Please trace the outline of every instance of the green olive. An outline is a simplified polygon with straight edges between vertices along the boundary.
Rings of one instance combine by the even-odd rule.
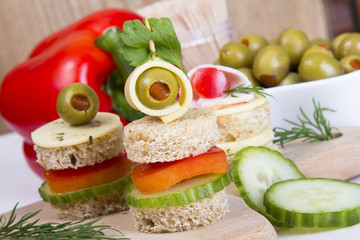
[[[254,54],[257,54],[259,50],[266,46],[268,44],[266,39],[260,35],[258,34],[248,34],[246,35],[240,39],[240,42],[247,46],[250,50],[252,50]]]
[[[275,86],[288,74],[290,67],[290,58],[287,52],[281,47],[277,45],[269,45],[260,50],[255,58],[253,66],[254,75],[258,81],[260,81],[264,86],[269,87]]]
[[[144,71],[139,77],[136,82],[136,93],[141,103],[147,107],[153,109],[161,109],[174,103],[178,95],[179,90],[179,86],[176,74],[169,70],[161,67],[153,67]]]
[[[350,55],[346,56],[340,60],[340,63],[342,67],[345,71],[345,73],[347,73],[355,71],[360,69],[360,56],[356,55]]]
[[[278,86],[282,86],[294,84],[302,82],[302,78],[301,77],[298,73],[294,72],[291,72],[287,74],[278,84]]]
[[[323,38],[316,38],[312,40],[311,40],[309,44],[309,47],[311,47],[315,45],[320,45],[318,46],[322,47],[326,46],[328,50],[329,50],[333,53],[335,53],[335,50],[333,44],[330,40]]]
[[[95,91],[89,86],[85,84],[79,83],[73,83],[68,85],[60,91],[58,96],[56,105],[57,111],[59,115],[63,120],[71,125],[80,125],[85,124],[91,121],[96,115],[98,111],[99,107],[99,99]]]
[[[277,40],[273,39],[268,41],[268,45],[278,45]]]
[[[308,48],[304,53],[302,57],[308,54],[315,53],[317,52],[320,53],[326,54],[330,56],[330,57],[334,57],[334,55],[332,51],[325,45],[319,44],[315,44],[317,45],[314,45]]]
[[[219,58],[218,60],[217,58],[213,63],[213,65],[221,65],[220,62]]]
[[[332,43],[334,48],[334,51],[335,53],[341,41],[351,33],[346,32],[344,33],[342,33],[336,36],[333,41]]]
[[[220,53],[220,61],[221,65],[222,65],[234,68],[249,67],[251,67],[253,62],[254,56],[253,52],[246,46],[243,44],[239,42],[231,42],[226,44],[221,48]]]
[[[306,81],[310,81],[327,78],[337,76],[342,74],[343,70],[340,65],[339,61],[334,58],[322,53],[311,53],[303,57],[299,65],[298,71],[301,77]]]
[[[305,51],[309,46],[309,41],[307,35],[302,31],[297,29],[291,28],[284,30],[279,36],[277,40],[279,45],[283,47],[289,54],[291,62],[291,69],[296,69],[300,61],[301,57]]]
[[[346,56],[351,54],[360,55],[360,33],[352,33],[348,35],[344,37],[344,38],[339,44],[336,50],[336,57],[339,59],[341,59]]]
[[[255,78],[254,73],[253,75],[253,70],[249,68],[239,68],[238,70],[240,71],[248,77],[253,86],[261,86],[261,85]]]

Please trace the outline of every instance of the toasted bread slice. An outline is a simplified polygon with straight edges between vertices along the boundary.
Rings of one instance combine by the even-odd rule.
[[[191,203],[186,205],[161,208],[136,208],[130,205],[130,209],[137,229],[142,232],[152,232],[156,233],[165,232],[177,232],[190,230],[199,227],[205,226],[222,219],[229,211],[228,201],[224,190],[223,190],[208,197]]]
[[[126,151],[130,160],[139,163],[167,162],[185,158],[186,157],[198,155],[206,152],[219,141],[219,132],[214,111],[206,108],[199,108],[197,109],[189,109],[185,115],[171,123],[165,124],[157,117],[147,116],[141,119],[135,121],[127,125],[124,129],[124,143]]]
[[[271,127],[270,110],[269,102],[264,98],[257,95],[256,98],[248,103],[243,103],[241,107],[237,106],[229,107],[229,114],[219,115],[218,114],[217,121],[219,127],[220,135],[219,143],[235,141],[257,135],[265,129]]]
[[[97,196],[92,198],[78,201],[72,203],[64,204],[50,204],[59,218],[65,220],[80,220],[97,217],[117,212],[126,210],[129,208],[127,204],[125,199],[124,188],[106,194]]]

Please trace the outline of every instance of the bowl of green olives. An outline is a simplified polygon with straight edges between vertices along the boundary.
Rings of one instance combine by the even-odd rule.
[[[243,36],[239,41],[226,43],[220,50],[219,57],[215,64],[218,64],[238,69],[250,77],[254,85],[266,87],[274,87],[326,79],[355,71],[360,69],[360,33],[344,33],[335,37],[333,41],[321,38],[309,39],[304,31],[294,28],[289,28],[282,31],[276,40],[272,41],[267,40],[259,34],[248,34]]]
[[[235,68],[242,72],[247,76],[254,86],[263,86],[266,92],[274,97],[268,98],[271,106],[272,126],[277,127],[286,127],[290,126],[284,119],[296,122],[300,106],[309,117],[314,113],[314,101],[320,103],[322,107],[334,110],[326,113],[327,118],[333,126],[338,126],[360,125],[360,109],[357,105],[360,100],[360,96],[357,92],[360,87],[360,61],[360,33],[341,33],[331,41],[323,38],[309,39],[304,31],[294,28],[289,28],[282,31],[275,40],[269,41],[259,34],[249,34],[242,37],[237,41],[226,44],[220,49],[219,58],[214,64],[218,64]]]

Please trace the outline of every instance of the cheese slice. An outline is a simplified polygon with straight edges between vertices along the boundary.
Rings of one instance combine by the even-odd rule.
[[[31,136],[34,143],[38,146],[48,148],[53,148],[69,146],[79,144],[86,142],[90,143],[95,139],[103,136],[111,132],[120,127],[122,128],[122,124],[118,115],[111,113],[99,112],[95,117],[90,123],[84,125],[74,126],[68,124],[63,120],[61,118],[48,123],[40,127],[32,132]]]
[[[273,140],[274,136],[274,134],[271,128],[266,129],[260,133],[252,137],[247,138],[243,140],[232,141],[230,142],[218,143],[217,146],[225,151],[227,155],[231,155],[235,154],[243,148],[245,147],[252,146],[262,146],[268,142]]]
[[[255,94],[255,98],[249,101],[250,102],[239,103],[231,105],[225,106],[221,108],[214,109],[215,112],[217,116],[221,116],[231,114],[245,112],[253,109],[266,103],[267,103],[268,100],[266,98],[259,95]]]

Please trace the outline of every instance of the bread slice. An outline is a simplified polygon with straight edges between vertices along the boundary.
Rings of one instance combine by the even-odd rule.
[[[191,203],[186,205],[161,208],[137,208],[130,205],[130,209],[137,229],[142,232],[151,232],[155,233],[170,232],[176,232],[189,230],[211,224],[220,220],[229,212],[229,208],[225,190],[223,190],[208,197]]]
[[[252,106],[251,108],[245,111],[236,111],[237,107],[233,108],[231,106],[229,110],[234,109],[234,111],[231,111],[231,114],[221,115],[217,117],[217,121],[219,128],[220,133],[220,137],[219,142],[226,142],[237,141],[238,139],[245,138],[257,135],[265,129],[271,127],[270,110],[269,101],[261,101],[259,104],[244,103]],[[259,101],[256,98],[255,101]]]
[[[123,143],[123,131],[121,125],[109,133],[101,137],[93,139],[91,144],[88,142],[67,146],[52,148],[43,147],[35,145],[35,150],[37,154],[37,161],[40,165],[46,169],[60,170],[70,168],[76,169],[84,166],[88,166],[103,162],[104,160],[112,158],[118,156],[124,150]]]
[[[140,163],[167,162],[185,158],[186,157],[198,155],[206,152],[219,141],[219,132],[214,111],[206,108],[198,108],[196,109],[189,109],[185,115],[171,123],[165,124],[157,117],[149,116],[144,117],[129,124],[124,128],[124,143],[128,158],[132,161]]]
[[[65,220],[80,220],[97,217],[121,211],[128,210],[128,206],[125,199],[124,188],[102,195],[101,195],[88,199],[66,204],[50,204],[59,218]]]

